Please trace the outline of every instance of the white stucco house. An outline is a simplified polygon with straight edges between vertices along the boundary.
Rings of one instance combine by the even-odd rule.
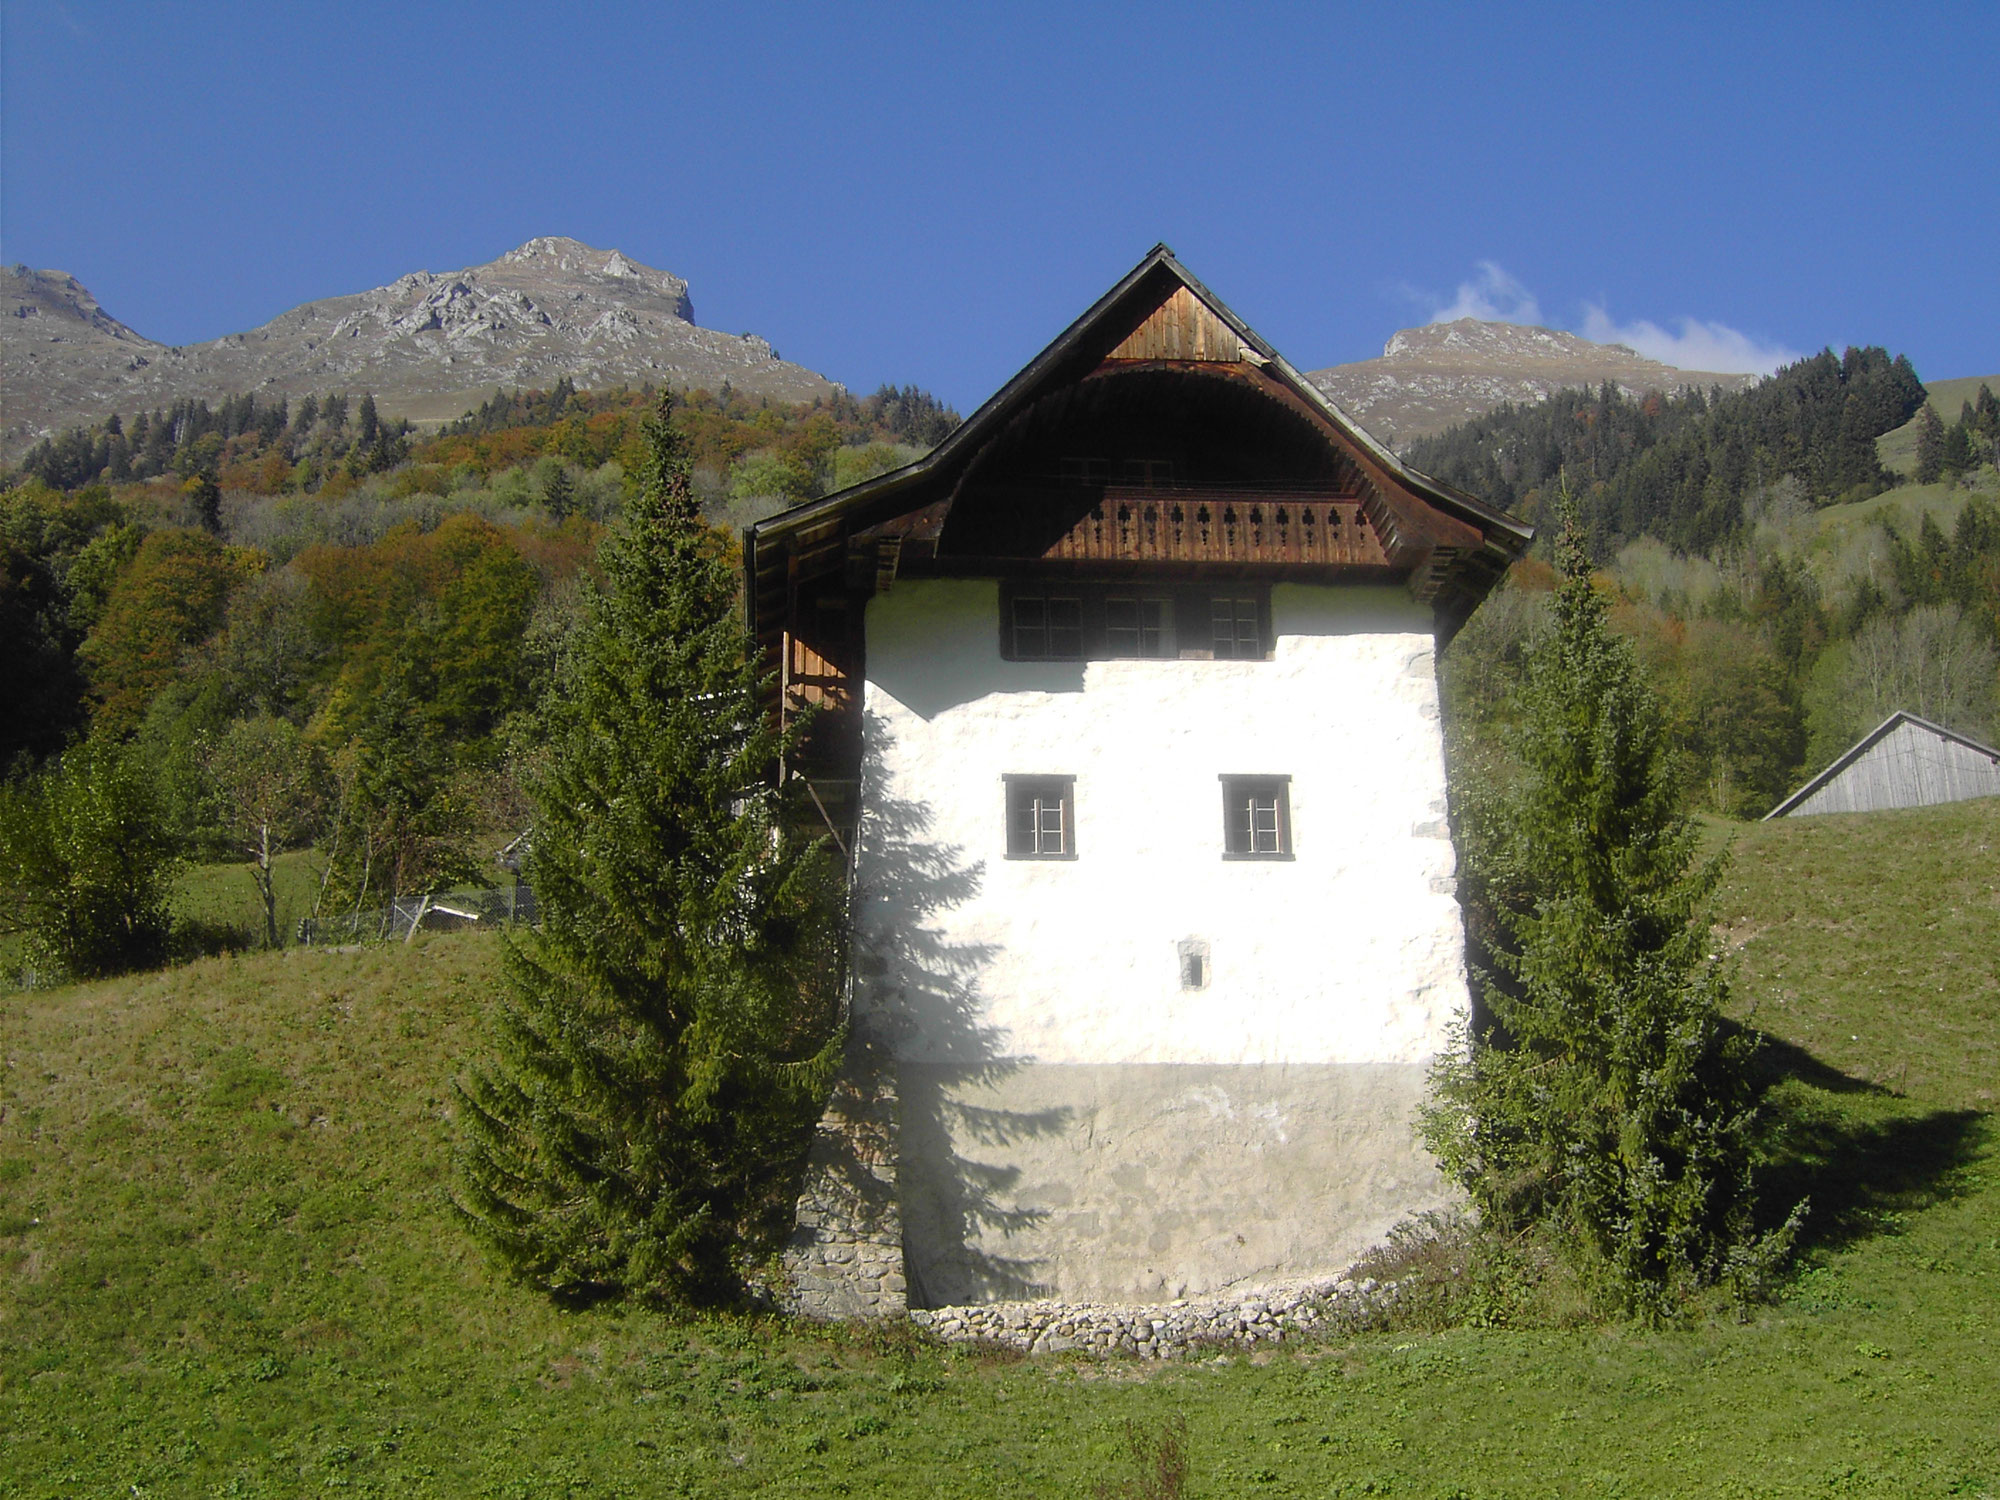
[[[1436,685],[1436,653],[1531,538],[1524,523],[1410,469],[1362,431],[1159,246],[921,462],[753,526],[744,538],[751,624],[779,679],[783,711],[818,704],[804,775],[852,862],[852,1055],[810,1163],[788,1265],[799,1308],[830,1316],[1045,1295],[1140,1303],[1340,1270],[1404,1216],[1444,1201],[1446,1190],[1413,1131],[1428,1066],[1468,1004]]]

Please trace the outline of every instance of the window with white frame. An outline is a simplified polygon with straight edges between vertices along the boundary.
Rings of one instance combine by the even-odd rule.
[[[1289,859],[1292,855],[1288,776],[1245,776],[1225,775],[1220,778],[1224,805],[1224,858],[1229,859]]]
[[[1074,776],[1011,775],[1004,777],[1006,792],[1007,857],[1027,860],[1075,858]]]

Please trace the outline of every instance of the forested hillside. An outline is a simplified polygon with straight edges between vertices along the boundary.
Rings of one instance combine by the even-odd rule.
[[[1996,739],[1996,647],[2000,647],[2000,403],[1984,385],[1948,428],[1933,415],[1908,361],[1870,348],[1812,357],[1747,391],[1631,399],[1612,389],[1564,391],[1535,406],[1510,406],[1411,447],[1417,466],[1533,518],[1565,482],[1575,495],[1596,553],[1619,597],[1615,618],[1640,649],[1675,715],[1696,802],[1732,816],[1760,813],[1894,709],[1904,708],[1989,741]],[[1521,648],[1540,625],[1548,574],[1531,560],[1477,616],[1447,658],[1446,682],[1461,743],[1499,760]],[[1922,444],[1914,484],[1882,467],[1876,442],[1921,409],[1938,430]]]
[[[535,699],[581,602],[601,531],[616,516],[639,450],[648,392],[575,393],[565,382],[548,392],[502,393],[430,438],[380,417],[369,394],[183,403],[67,432],[32,451],[0,495],[0,763],[12,769],[14,808],[34,772],[77,744],[108,750],[123,768],[117,776],[77,751],[60,781],[88,799],[143,802],[105,815],[137,818],[186,858],[264,860],[288,847],[318,846],[324,909],[357,912],[436,885],[480,877],[479,838],[520,826],[514,718]],[[697,459],[696,485],[711,519],[728,526],[910,461],[950,431],[958,416],[914,387],[790,406],[724,388],[683,399],[679,415]]]
[[[286,847],[317,846],[322,907],[353,912],[478,872],[475,844],[522,819],[509,726],[537,694],[582,599],[600,531],[617,513],[640,448],[645,392],[578,393],[562,382],[554,390],[502,392],[429,437],[381,416],[367,392],[183,402],[68,431],[35,447],[0,494],[0,626],[12,648],[0,660],[0,757],[18,780],[83,741],[117,748],[169,843],[189,857],[263,859]],[[1694,802],[1727,815],[1757,815],[1895,707],[1994,739],[2000,630],[2000,402],[1983,386],[1952,422],[1910,421],[1925,395],[1907,361],[1873,349],[1818,355],[1745,392],[1631,398],[1605,387],[1501,411],[1416,445],[1414,463],[1532,518],[1562,481],[1576,492],[1616,607],[1674,714]],[[707,514],[724,529],[907,462],[948,434],[958,416],[914,387],[788,406],[724,387],[688,395],[679,407]],[[1541,624],[1549,573],[1532,558],[1473,620],[1444,663],[1456,751],[1502,773],[1521,651]],[[1881,466],[1876,440],[1896,428],[1914,432],[1915,485]]]

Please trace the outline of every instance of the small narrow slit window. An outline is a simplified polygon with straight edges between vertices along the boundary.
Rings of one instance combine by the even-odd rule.
[[[1205,940],[1189,939],[1176,944],[1181,990],[1203,990],[1209,987],[1211,965],[1209,944]]]
[[[1229,859],[1288,859],[1292,857],[1292,839],[1289,814],[1289,776],[1226,776],[1221,777],[1224,807],[1224,858]]]
[[[1076,856],[1074,816],[1074,776],[1006,776],[1007,857],[1022,859],[1068,859]]]
[[[1257,598],[1251,597],[1214,597],[1211,607],[1213,650],[1216,659],[1262,659],[1265,653]]]
[[[1046,596],[1018,596],[1013,599],[1010,624],[1012,653],[1015,658],[1030,660],[1077,660],[1083,657],[1082,600],[1076,597]]]

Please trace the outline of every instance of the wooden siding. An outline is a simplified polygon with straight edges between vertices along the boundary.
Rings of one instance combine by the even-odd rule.
[[[853,705],[853,686],[848,674],[836,663],[795,635],[785,636],[786,654],[784,681],[786,706],[789,711],[808,704],[825,711],[844,712]]]
[[[1790,816],[1880,810],[1942,803],[2000,794],[2000,756],[1932,727],[1906,718],[1784,811]]]
[[[1235,363],[1241,359],[1242,342],[1236,333],[1185,286],[1177,286],[1162,304],[1108,354],[1108,360],[1182,360]]]

